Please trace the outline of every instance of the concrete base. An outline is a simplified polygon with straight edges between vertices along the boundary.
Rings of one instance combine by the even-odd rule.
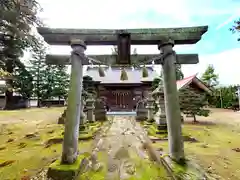
[[[58,160],[51,164],[49,168],[47,173],[47,177],[52,179],[53,180],[72,180],[79,174],[80,170],[81,163],[85,156],[84,155],[80,155],[77,159],[74,164],[66,165],[68,164],[61,164],[61,162],[62,161]]]

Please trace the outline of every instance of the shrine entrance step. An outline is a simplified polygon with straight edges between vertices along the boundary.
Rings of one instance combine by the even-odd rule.
[[[108,114],[106,115],[113,116],[136,116],[136,112],[134,111],[130,112],[126,111],[111,111],[106,113]]]

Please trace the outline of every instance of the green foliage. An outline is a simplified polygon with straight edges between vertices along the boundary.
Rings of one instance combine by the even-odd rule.
[[[30,73],[24,68],[20,68],[16,67],[14,71],[14,76],[13,87],[14,91],[19,93],[22,97],[27,99],[31,97],[33,93],[33,79]]]
[[[210,98],[209,99],[209,103],[215,107],[218,108],[232,108],[234,106],[238,106],[238,98],[236,93],[237,89],[237,86],[229,86],[227,87],[221,87],[215,88],[213,92],[213,96]]]
[[[188,88],[187,88],[185,89],[180,90],[179,94],[180,104],[181,111],[185,114],[192,115],[194,119],[195,122],[196,120],[196,115],[203,116],[208,116],[210,111],[206,109],[203,107],[207,105],[206,96],[205,94],[200,94],[202,93],[194,92],[192,89]]]
[[[154,79],[152,83],[151,90],[153,91],[158,87],[161,82],[162,84],[162,80],[161,77],[157,77],[159,78],[154,78]]]
[[[180,80],[184,78],[184,75],[181,69],[181,65],[180,64],[176,64],[175,68],[176,72],[176,80]]]
[[[218,78],[218,74],[215,73],[215,69],[214,69],[213,65],[208,65],[207,69],[205,71],[202,75],[201,80],[208,86],[212,88],[213,87],[217,86],[219,84],[218,80],[219,76]]]
[[[67,69],[65,65],[57,65],[53,67],[53,72],[54,78],[54,82],[53,87],[52,96],[55,97],[66,99],[67,97],[68,90],[70,79],[68,72],[67,74]]]
[[[67,96],[67,95],[69,84],[69,76],[66,71],[66,67],[61,65],[47,65],[44,75],[44,83],[42,86],[42,99],[51,99],[54,97],[58,97],[59,99],[68,97]]]
[[[234,21],[234,25],[233,25],[231,29],[230,27],[230,31],[234,32],[232,33],[239,32],[240,32],[240,17],[238,20]],[[238,41],[240,41],[240,38],[238,38]]]
[[[38,48],[34,48],[34,50],[32,52],[32,56],[30,60],[29,59],[30,66],[29,64],[28,70],[31,74],[33,78],[33,96],[36,97],[37,97],[38,101],[40,101],[39,100],[43,98],[43,92],[44,88],[43,87],[45,83],[45,74],[47,73],[46,70],[45,55],[46,57],[46,48],[43,43],[44,42],[40,42],[41,46]],[[39,106],[39,102],[38,103],[38,107]]]
[[[8,87],[6,93],[6,104],[5,109],[12,109],[13,102],[11,102],[13,94],[13,88],[18,88],[18,92],[21,87],[26,90],[30,88],[23,85],[29,82],[24,77],[27,73],[24,64],[23,66],[19,58],[19,57],[23,56],[25,50],[30,49],[34,47],[38,47],[38,40],[32,32],[32,27],[38,25],[42,25],[37,15],[41,8],[40,7],[36,0],[31,0],[25,1],[21,0],[15,1],[8,1],[6,0],[1,3],[0,10],[0,24],[1,22],[0,31],[0,44],[3,48],[1,50],[0,54],[1,64],[4,63],[4,70],[11,74],[19,74],[15,77],[15,81],[8,79],[6,82]],[[30,92],[25,93],[28,97]],[[13,73],[14,69],[20,72],[14,72]],[[18,87],[12,87],[16,85]],[[22,94],[24,90],[21,90]]]

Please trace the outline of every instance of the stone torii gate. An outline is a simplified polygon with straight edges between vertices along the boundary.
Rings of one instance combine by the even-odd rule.
[[[51,45],[71,45],[72,51],[69,62],[69,57],[48,55],[46,60],[50,63],[59,64],[71,63],[72,67],[71,73],[70,88],[68,97],[67,118],[65,126],[62,160],[62,163],[67,164],[73,164],[77,157],[78,130],[79,126],[81,100],[82,82],[82,73],[83,65],[89,64],[89,58],[83,53],[86,49],[86,45],[117,45],[118,49],[118,53],[116,57],[112,56],[107,57],[103,55],[95,56],[88,56],[101,61],[107,58],[115,58],[114,62],[115,64],[124,65],[131,64],[131,58],[134,58],[130,54],[130,45],[158,45],[158,49],[160,50],[160,55],[147,55],[153,57],[149,62],[153,61],[157,64],[161,64],[163,69],[164,88],[166,113],[168,128],[168,136],[170,157],[178,161],[184,158],[183,141],[181,137],[181,119],[178,95],[177,92],[175,72],[175,63],[182,64],[194,64],[198,63],[198,54],[182,55],[176,55],[173,49],[174,44],[193,44],[198,42],[203,34],[207,31],[208,27],[206,26],[201,26],[199,27],[175,28],[141,29],[127,29],[123,30],[101,29],[60,29],[38,28],[38,32],[44,37],[45,41]]]

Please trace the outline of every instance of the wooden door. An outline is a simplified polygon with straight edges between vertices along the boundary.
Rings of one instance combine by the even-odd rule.
[[[132,110],[133,106],[132,108],[132,92],[129,90],[114,90],[110,93],[112,93],[112,97],[111,110],[114,111],[114,110],[117,111],[128,111]]]

